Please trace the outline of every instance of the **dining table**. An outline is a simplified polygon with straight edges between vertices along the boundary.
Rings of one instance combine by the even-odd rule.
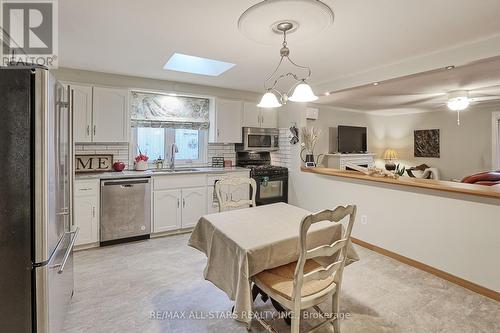
[[[252,286],[251,277],[263,271],[299,260],[299,229],[302,218],[311,213],[307,210],[285,203],[273,204],[227,211],[203,216],[199,219],[188,241],[188,245],[204,253],[207,258],[207,263],[204,269],[204,278],[226,293],[230,300],[234,301],[234,311],[233,315],[236,320],[249,324],[252,318]],[[331,244],[342,237],[344,228],[342,223],[336,223],[328,221],[322,221],[311,226],[307,235],[307,247],[311,249],[326,244]],[[347,265],[360,259],[350,242],[347,248]],[[336,261],[332,258],[319,258],[326,264]]]

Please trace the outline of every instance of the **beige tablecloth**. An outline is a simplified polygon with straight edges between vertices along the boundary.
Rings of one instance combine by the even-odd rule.
[[[208,215],[200,218],[190,237],[188,245],[193,247],[206,254],[208,259],[204,272],[204,277],[226,293],[230,299],[235,301],[235,314],[240,321],[249,323],[252,306],[251,285],[250,278],[264,270],[287,264],[294,261],[298,260],[299,252],[298,244],[300,223],[302,218],[311,212],[294,206],[282,203],[268,205]],[[330,244],[341,237],[343,225],[324,221],[312,226],[308,234],[308,247],[312,248],[321,245]],[[358,261],[358,256],[350,244],[348,254],[349,262]]]

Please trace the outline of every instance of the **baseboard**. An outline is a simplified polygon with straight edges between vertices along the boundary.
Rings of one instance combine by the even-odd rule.
[[[500,302],[500,293],[476,284],[448,273],[425,264],[374,245],[355,238],[351,238],[352,242],[358,245],[396,260],[400,262],[416,268],[434,275],[438,277],[460,286],[482,295],[493,299]]]
[[[157,238],[161,237],[177,235],[189,233],[193,231],[193,227],[190,228],[173,230],[171,231],[166,231],[162,232],[154,233],[151,234],[151,238]]]

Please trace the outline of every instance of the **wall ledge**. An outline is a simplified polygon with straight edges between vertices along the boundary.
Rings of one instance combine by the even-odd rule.
[[[329,168],[309,168],[301,167],[302,172],[338,177],[368,181],[388,184],[392,184],[409,187],[429,189],[433,190],[470,195],[482,197],[500,199],[500,188],[497,186],[493,187],[480,185],[468,184],[446,181],[433,180],[409,178],[410,177],[402,177],[395,179],[384,177],[377,177],[365,175],[355,171],[345,171]]]

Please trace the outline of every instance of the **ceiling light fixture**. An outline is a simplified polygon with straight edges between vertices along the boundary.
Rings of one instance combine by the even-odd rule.
[[[288,100],[295,102],[311,102],[318,99],[307,82],[311,75],[310,67],[298,65],[290,58],[290,50],[287,45],[287,38],[291,33],[296,40],[302,40],[306,41],[317,35],[328,28],[334,22],[334,14],[331,8],[320,0],[264,0],[248,8],[238,19],[238,30],[250,39],[259,43],[272,45],[277,42],[277,37],[282,35],[282,45],[279,62],[273,73],[265,81],[264,86],[265,92],[258,106],[263,107],[278,107],[286,104]],[[292,72],[280,72],[281,65],[287,62],[292,65],[296,70]],[[293,79],[292,84],[284,89],[277,87],[288,79]]]
[[[453,91],[448,94],[448,99],[447,106],[450,110],[458,112],[457,113],[457,124],[460,125],[460,112],[463,111],[469,107],[471,101],[469,97],[469,95],[467,91],[459,90],[461,91]]]
[[[280,60],[274,72],[265,80],[264,87],[266,92],[257,106],[265,108],[278,107],[286,104],[288,100],[295,102],[311,102],[317,100],[318,98],[313,92],[311,88],[306,81],[311,75],[311,70],[309,67],[299,65],[290,59],[290,51],[287,45],[287,32],[294,28],[294,23],[284,21],[278,24],[276,28],[279,31],[283,33],[283,40],[282,47],[280,50]],[[302,71],[307,72],[307,76],[300,76],[291,72],[285,74],[277,75],[279,70],[285,59],[295,67]],[[278,83],[283,79],[291,76],[295,81],[293,85],[285,92],[281,92],[277,88]],[[293,90],[293,94],[289,97],[291,90]],[[275,93],[279,96],[279,101],[275,94]]]

